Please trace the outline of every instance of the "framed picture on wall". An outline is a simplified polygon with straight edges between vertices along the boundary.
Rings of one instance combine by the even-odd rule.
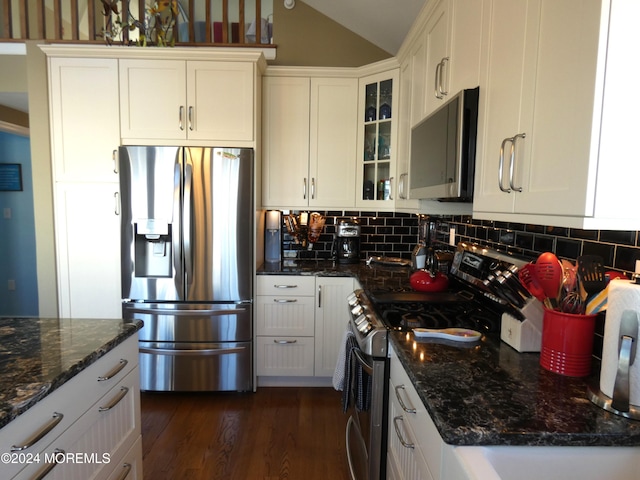
[[[0,163],[0,191],[22,191],[23,189],[22,181],[21,164],[15,163]]]

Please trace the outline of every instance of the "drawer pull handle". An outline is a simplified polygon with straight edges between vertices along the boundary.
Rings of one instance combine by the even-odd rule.
[[[299,286],[297,285],[280,285],[276,284],[275,283],[274,288],[283,289],[287,289],[296,288]]]
[[[11,451],[14,452],[22,451],[31,447],[51,431],[63,419],[64,415],[60,413],[54,412],[51,420],[40,431],[24,442],[24,445],[18,446],[14,445],[11,447]]]
[[[59,462],[55,460],[50,463],[37,474],[32,480],[40,480],[44,479]],[[56,448],[54,451],[54,458],[57,458],[58,454],[66,455],[66,452],[64,450]]]
[[[398,421],[403,421],[403,417],[401,416],[397,416],[393,418],[394,427],[395,431],[398,438],[403,447],[413,449],[415,448],[415,444],[407,442],[403,437],[400,431],[400,429],[398,425]]]
[[[278,340],[276,339],[275,338],[274,343],[283,345],[284,344],[293,344],[297,343],[297,340]]]
[[[127,394],[129,390],[127,387],[121,387],[120,391],[111,401],[106,406],[102,406],[98,408],[98,412],[103,412],[108,411],[115,407]]]
[[[100,382],[108,380],[112,378],[118,374],[119,372],[123,370],[128,363],[129,362],[125,359],[120,359],[119,364],[117,365],[111,370],[104,375],[98,377],[98,381]]]
[[[128,476],[131,471],[132,467],[130,463],[124,463],[122,467],[122,471],[120,475],[117,479],[118,480],[125,480]]]
[[[277,303],[296,303],[297,301],[297,299],[274,299],[274,302]]]
[[[406,413],[410,413],[414,414],[416,413],[416,409],[412,407],[407,407],[403,400],[402,399],[399,393],[399,390],[405,390],[405,386],[404,385],[400,385],[395,387],[395,390],[396,396],[401,407]]]

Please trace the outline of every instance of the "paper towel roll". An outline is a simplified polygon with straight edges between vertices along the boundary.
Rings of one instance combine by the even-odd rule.
[[[615,280],[610,282],[608,288],[609,292],[605,323],[600,383],[600,390],[609,397],[613,398],[613,393],[618,364],[619,348],[619,332],[622,315],[625,310],[632,310],[640,313],[640,286],[626,280]],[[640,405],[640,358],[636,358],[630,369],[630,386],[629,399],[631,405]]]

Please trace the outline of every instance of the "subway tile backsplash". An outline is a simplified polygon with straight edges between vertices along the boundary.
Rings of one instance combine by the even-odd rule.
[[[455,241],[473,242],[499,250],[508,252],[526,259],[533,260],[543,251],[551,251],[560,257],[574,261],[582,254],[596,254],[602,256],[606,268],[630,274],[635,271],[635,262],[640,259],[640,239],[637,231],[620,231],[586,230],[505,222],[476,220],[466,216],[431,216],[437,223],[435,246],[444,249],[451,249],[449,242],[450,228],[455,229]],[[409,259],[413,248],[418,240],[418,225],[421,217],[414,214],[387,212],[341,210],[339,211],[320,211],[326,218],[325,230],[317,242],[310,247],[304,247],[284,230],[283,241],[284,258],[317,259],[329,259],[336,226],[341,220],[357,218],[361,226],[361,260],[373,256],[391,256]]]

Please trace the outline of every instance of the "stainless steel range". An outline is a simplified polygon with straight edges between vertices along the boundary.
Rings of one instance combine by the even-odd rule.
[[[515,285],[506,285],[502,272],[515,272],[525,262],[501,253],[473,245],[459,244],[452,265],[449,291],[437,293],[414,292],[409,285],[389,288],[377,287],[356,290],[347,299],[351,319],[349,327],[358,347],[351,350],[349,385],[344,385],[349,391],[350,405],[346,436],[349,465],[353,480],[376,480],[386,478],[386,453],[388,386],[388,336],[390,331],[409,331],[415,328],[431,328],[436,329],[459,327],[499,336],[501,325],[501,315],[506,312],[518,317],[521,304],[519,299],[528,295]],[[368,395],[367,408],[358,408],[364,404],[357,399],[364,394]],[[363,391],[363,377],[367,382]]]

